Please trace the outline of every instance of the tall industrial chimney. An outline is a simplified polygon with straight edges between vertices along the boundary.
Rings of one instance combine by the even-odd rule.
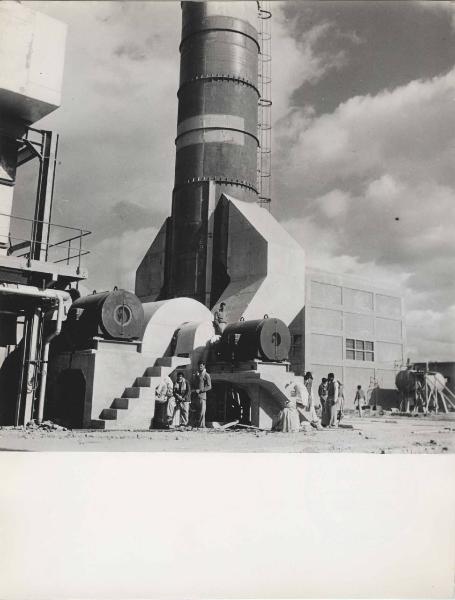
[[[265,313],[275,315],[289,324],[301,308],[304,296],[304,255],[302,250],[265,208],[260,207],[257,187],[258,171],[258,105],[260,98],[258,87],[258,3],[250,1],[210,2],[182,2],[182,29],[175,178],[171,216],[166,221],[137,269],[135,293],[145,302],[177,297],[192,297],[211,308],[221,300],[226,301],[231,319],[246,318],[263,318]]]
[[[182,37],[180,47],[181,58],[176,149],[175,179],[171,218],[159,234],[160,241],[150,249],[137,272],[136,291],[142,298],[189,296],[210,305],[212,265],[208,263],[209,244],[212,234],[209,223],[218,200],[223,192],[242,200],[257,202],[258,99],[258,65],[257,2],[249,1],[211,2],[182,2]],[[157,245],[161,254],[161,270],[150,266],[151,259],[157,260]]]
[[[188,202],[197,181],[215,181],[221,185],[220,192],[234,193],[237,198],[256,201],[258,139],[257,135],[259,94],[257,78],[259,49],[256,30],[257,6],[255,2],[182,2],[182,38],[180,46],[181,57],[178,117],[176,149],[175,190],[174,210],[180,208],[180,202]]]
[[[168,294],[172,296],[192,296],[204,302],[207,276],[207,227],[210,214],[205,186],[200,183],[212,181],[216,184],[215,203],[224,191],[242,200],[257,201],[257,153],[258,145],[257,130],[259,93],[257,82],[259,48],[256,29],[257,13],[257,2],[182,2],[182,38],[180,46],[181,57],[178,118],[176,144],[176,161],[172,213],[170,270],[168,284]]]

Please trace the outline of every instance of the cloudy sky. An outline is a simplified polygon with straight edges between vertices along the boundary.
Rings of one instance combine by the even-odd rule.
[[[273,18],[273,213],[304,247],[311,266],[373,278],[404,291],[407,308],[408,341],[410,358],[455,359],[454,229],[455,218],[455,8],[450,2],[288,2],[272,2]],[[179,57],[180,2],[53,2],[23,2],[69,24],[62,107],[38,124],[61,133],[60,156],[53,221],[91,229],[88,289],[109,289],[116,285],[134,289],[134,270],[170,209],[173,179]],[[15,214],[23,214],[27,209],[20,187]],[[27,171],[22,186],[26,189]]]

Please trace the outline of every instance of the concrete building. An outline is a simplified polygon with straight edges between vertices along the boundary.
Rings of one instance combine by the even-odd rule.
[[[372,282],[349,276],[307,269],[306,278],[305,307],[291,324],[292,343],[290,360],[292,370],[299,374],[309,371],[313,373],[315,384],[319,384],[321,378],[331,372],[345,385],[345,405],[352,408],[357,384],[365,390],[376,384],[381,388],[395,389],[395,375],[404,363],[406,343],[403,300],[397,292],[376,287]]]

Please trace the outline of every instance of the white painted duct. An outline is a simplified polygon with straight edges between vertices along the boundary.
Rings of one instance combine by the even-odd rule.
[[[201,303],[191,298],[176,298],[157,302],[147,302],[143,304],[145,319],[145,328],[142,341],[142,351],[152,353],[157,356],[161,357],[168,351],[175,331],[184,324],[192,322],[212,321],[213,317],[209,309]]]
[[[206,361],[210,343],[215,337],[215,332],[212,320],[207,320],[200,322],[195,322],[185,323],[179,330],[177,338],[177,342],[174,354],[180,356],[190,356],[192,363],[192,368],[195,369],[200,359]]]

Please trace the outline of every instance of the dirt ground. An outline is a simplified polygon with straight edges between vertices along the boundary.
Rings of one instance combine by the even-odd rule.
[[[361,418],[356,415],[347,415],[338,429],[318,431],[313,429],[296,433],[282,433],[248,430],[238,430],[218,431],[213,429],[185,431],[174,430],[166,431],[106,431],[84,430],[60,431],[29,430],[24,428],[0,428],[0,451],[70,451],[189,452],[214,451],[225,452],[328,452],[385,453],[455,453],[455,414],[446,415],[410,417],[391,415]]]

